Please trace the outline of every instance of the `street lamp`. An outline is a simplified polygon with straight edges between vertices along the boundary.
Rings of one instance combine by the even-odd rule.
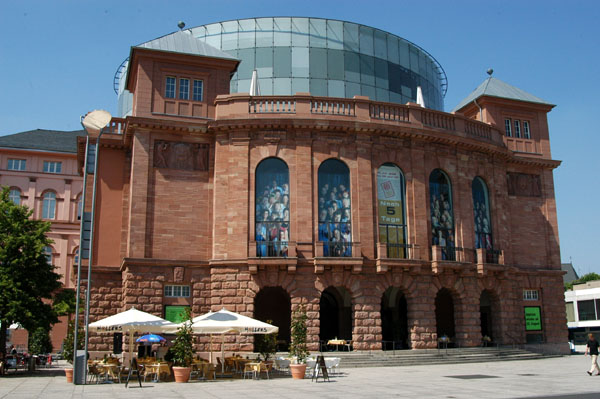
[[[84,167],[84,180],[82,198],[85,210],[87,179],[88,173],[94,173],[94,177],[92,197],[92,205],[91,216],[83,211],[80,226],[80,251],[77,267],[76,307],[74,329],[74,376],[73,380],[75,384],[85,384],[87,371],[89,314],[91,283],[91,270],[93,255],[93,240],[96,202],[97,169],[100,138],[105,128],[113,117],[108,112],[103,110],[95,110],[81,117],[81,123],[86,131],[86,141]],[[77,356],[78,352],[77,344],[79,339],[79,317],[81,286],[81,263],[82,259],[87,257],[88,263],[87,284],[85,310],[85,331],[84,356],[81,358]],[[96,141],[93,154],[90,153],[90,136],[96,136]],[[94,155],[94,165],[92,170],[89,169],[90,155]],[[89,227],[89,238],[84,236],[88,233]],[[89,252],[86,251],[86,245],[89,249]]]

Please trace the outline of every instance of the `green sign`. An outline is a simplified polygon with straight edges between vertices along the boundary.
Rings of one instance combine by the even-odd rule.
[[[526,331],[541,331],[542,329],[541,316],[541,312],[540,307],[524,307],[525,321],[525,325]]]
[[[184,321],[185,314],[185,310],[190,307],[188,306],[165,306],[165,319],[174,323],[180,323]]]

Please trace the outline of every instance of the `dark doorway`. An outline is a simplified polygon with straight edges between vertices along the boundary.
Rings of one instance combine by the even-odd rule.
[[[481,331],[482,339],[487,336],[490,340],[484,340],[483,343],[493,341],[494,337],[493,312],[493,299],[491,294],[488,290],[484,290],[481,294],[480,299],[480,315]]]
[[[407,311],[407,304],[406,297],[398,288],[390,287],[385,292],[382,297],[381,304],[382,340],[382,350],[409,349],[410,347],[409,341]]]
[[[277,338],[278,343],[277,348],[278,351],[285,351],[289,350],[290,338],[291,308],[291,302],[288,293],[281,287],[265,287],[256,295],[254,303],[255,307],[254,312],[254,318],[263,321],[271,320],[273,325],[279,327]]]
[[[352,340],[352,308],[350,295],[346,289],[342,287],[329,287],[322,293],[320,303],[320,340],[322,344],[326,344],[328,340],[335,339]],[[325,349],[325,345],[321,346]]]
[[[455,326],[454,303],[452,295],[448,289],[443,288],[439,290],[435,300],[436,324],[436,330],[438,338],[444,336],[444,335],[452,339],[455,337]]]

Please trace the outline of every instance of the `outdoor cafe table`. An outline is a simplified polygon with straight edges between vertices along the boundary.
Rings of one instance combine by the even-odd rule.
[[[148,374],[155,374],[156,376],[155,382],[160,382],[160,376],[163,374],[168,375],[166,376],[170,375],[170,368],[167,362],[162,362],[158,363],[146,363],[145,366],[147,375]]]
[[[346,341],[341,339],[332,339],[328,341],[327,344],[333,346],[335,345],[336,349],[337,352],[339,348],[339,346],[343,346],[346,345]]]
[[[100,368],[104,373],[105,377],[105,382],[110,382],[115,379],[118,379],[120,383],[119,374],[120,368],[121,366],[117,363],[97,363],[96,366]]]

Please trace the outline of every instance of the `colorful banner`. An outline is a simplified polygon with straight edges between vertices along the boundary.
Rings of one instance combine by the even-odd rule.
[[[398,167],[384,165],[379,168],[377,176],[378,195],[379,221],[380,224],[393,224],[404,225],[403,217],[402,200],[401,174]]]
[[[174,323],[180,323],[184,321],[185,313],[186,308],[189,308],[189,306],[165,306],[165,319]]]
[[[524,307],[525,321],[525,327],[526,331],[542,331],[541,312],[540,307]]]

